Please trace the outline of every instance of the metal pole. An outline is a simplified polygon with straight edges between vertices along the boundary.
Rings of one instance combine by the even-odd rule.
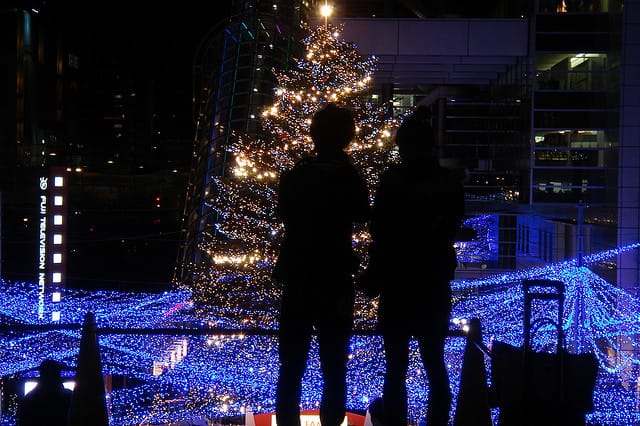
[[[2,258],[3,260],[2,253],[2,243],[1,243],[3,239],[2,226],[2,192],[0,192],[0,278],[1,280],[3,276],[2,273]]]
[[[577,232],[577,259],[579,267],[583,266],[584,246],[583,224],[584,220],[584,205],[582,200],[580,200],[578,206]]]

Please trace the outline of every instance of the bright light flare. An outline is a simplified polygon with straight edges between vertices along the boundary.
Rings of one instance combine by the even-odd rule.
[[[321,16],[326,17],[324,18],[330,17],[333,11],[333,6],[330,5],[326,3],[325,4],[321,6],[320,10]]]

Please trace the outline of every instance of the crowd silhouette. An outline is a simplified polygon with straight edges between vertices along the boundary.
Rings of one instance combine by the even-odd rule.
[[[383,338],[385,357],[385,374],[382,400],[372,408],[372,414],[385,425],[399,425],[407,423],[407,392],[405,384],[409,359],[409,340],[415,338],[418,343],[423,364],[429,383],[428,426],[444,426],[448,424],[451,396],[444,356],[445,339],[448,335],[451,306],[451,282],[457,265],[456,253],[453,245],[464,216],[464,195],[462,182],[456,174],[440,165],[436,149],[435,135],[430,122],[430,115],[427,107],[419,107],[403,121],[396,134],[395,141],[398,147],[401,162],[388,168],[382,175],[376,191],[370,224],[371,242],[369,249],[369,265],[358,281],[358,285],[370,296],[379,296],[378,328]]]

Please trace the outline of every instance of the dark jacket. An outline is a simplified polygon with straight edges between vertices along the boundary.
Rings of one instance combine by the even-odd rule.
[[[68,418],[72,394],[73,392],[63,387],[62,383],[39,383],[34,389],[25,396],[18,406],[16,426],[38,426],[42,425],[57,426],[66,426],[68,422]]]
[[[274,270],[274,278],[286,285],[313,277],[347,277],[355,273],[359,262],[352,247],[353,222],[366,222],[369,214],[369,199],[366,183],[349,160],[345,153],[341,152],[335,156],[329,158],[317,157],[308,157],[301,160],[291,169],[282,173],[278,192],[277,213],[284,223],[285,235],[280,248],[279,257]]]
[[[439,318],[447,317],[450,310],[450,281],[454,276],[457,260],[453,243],[464,216],[464,195],[462,182],[449,170],[440,166],[436,158],[428,158],[426,162],[411,164],[404,163],[393,166],[383,173],[375,197],[371,225],[370,264],[366,272],[365,285],[376,287],[373,292],[380,292],[379,320],[382,325],[391,321],[405,322],[413,319],[417,322],[428,321],[431,314]]]

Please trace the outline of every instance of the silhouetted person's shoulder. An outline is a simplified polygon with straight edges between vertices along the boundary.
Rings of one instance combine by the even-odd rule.
[[[25,396],[18,413],[17,426],[34,426],[38,425],[61,426],[67,426],[68,414],[71,401],[72,391],[67,389],[39,390],[35,389]]]
[[[439,166],[436,162],[429,164],[411,166],[406,164],[400,164],[391,166],[382,174],[376,196],[376,203],[374,209],[374,220],[395,220],[404,215],[406,219],[410,219],[412,215],[424,222],[432,215],[441,215],[448,211],[458,219],[464,214],[464,188],[462,182],[457,173],[446,168]],[[408,227],[417,226],[418,223],[407,223]]]
[[[30,392],[19,402],[17,414],[17,426],[34,426],[38,425],[59,426],[67,426],[69,408],[71,403],[72,391],[68,389],[64,388],[60,372],[60,367],[59,363],[49,360],[44,360],[40,367],[40,375],[37,386]]]
[[[314,182],[321,184],[327,184],[326,178],[335,180],[344,179],[350,179],[357,182],[362,181],[356,169],[350,162],[346,154],[341,152],[330,158],[322,158],[315,156],[308,156],[298,161],[292,168],[282,173],[282,177],[286,179],[297,178],[303,178],[308,181],[305,183]]]
[[[310,156],[298,161],[293,168],[282,173],[280,180],[279,197],[277,209],[279,214],[284,220],[296,218],[306,221],[311,217],[323,218],[325,222],[332,222],[335,218],[346,217],[349,222],[366,220],[369,207],[367,199],[367,190],[366,183],[355,168],[350,162],[347,154],[340,152],[330,157],[320,157]]]

